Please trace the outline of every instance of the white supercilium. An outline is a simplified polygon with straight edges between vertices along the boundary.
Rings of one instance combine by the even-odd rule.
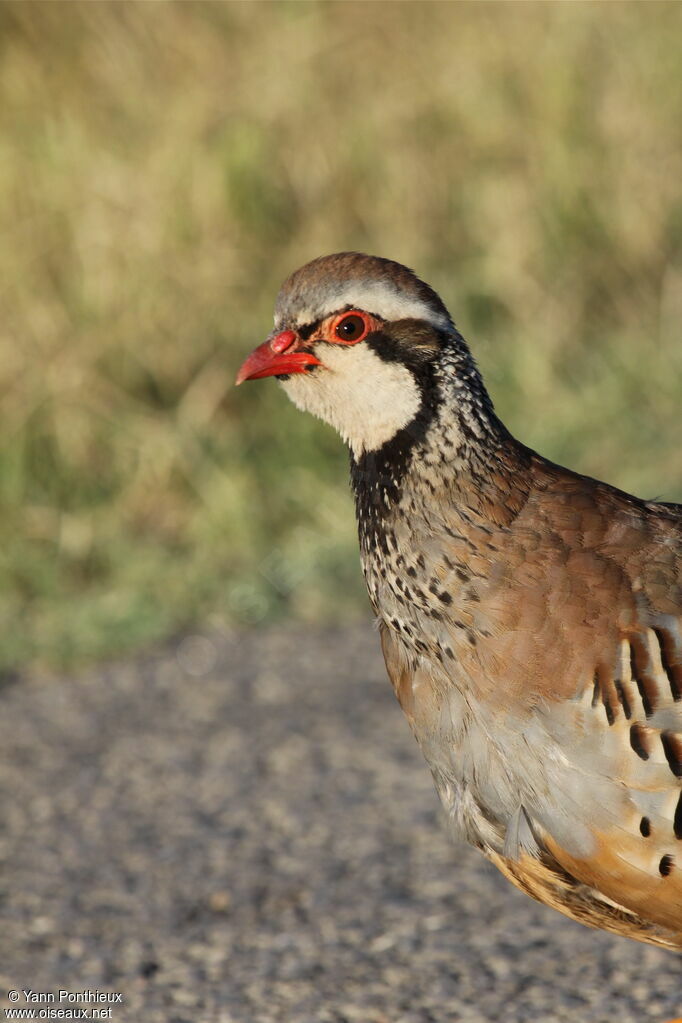
[[[348,306],[371,313],[389,322],[405,319],[416,319],[425,321],[439,328],[448,328],[451,324],[446,316],[421,299],[403,294],[384,281],[369,281],[362,283],[355,280],[336,287],[326,303],[297,310],[295,323],[285,324],[290,327],[300,327],[314,322]],[[275,329],[281,329],[282,325],[275,317]]]

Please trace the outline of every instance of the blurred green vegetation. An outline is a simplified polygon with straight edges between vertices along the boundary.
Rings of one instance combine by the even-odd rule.
[[[1,664],[59,665],[120,652],[190,625],[254,624],[283,613],[311,623],[366,614],[342,446],[326,427],[295,411],[272,381],[233,390],[233,376],[242,357],[269,332],[274,295],[287,272],[318,254],[350,247],[385,255],[414,266],[445,298],[476,354],[499,410],[517,436],[553,458],[643,495],[682,499],[682,113],[682,6],[672,4],[16,3],[0,4],[0,578]]]

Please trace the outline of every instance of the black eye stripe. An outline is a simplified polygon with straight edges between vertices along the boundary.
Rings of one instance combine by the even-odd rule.
[[[312,334],[316,331],[323,320],[319,319],[318,320],[310,324],[295,328],[298,334],[303,341],[308,340]]]

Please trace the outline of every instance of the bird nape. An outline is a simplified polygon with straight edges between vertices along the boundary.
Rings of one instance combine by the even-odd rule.
[[[349,447],[363,569],[391,684],[429,765],[453,828],[483,853],[520,889],[580,922],[659,945],[682,949],[682,506],[644,501],[550,462],[514,439],[498,418],[469,350],[437,293],[401,264],[355,252],[317,258],[288,277],[277,298],[274,331],[243,363],[236,382],[275,375],[295,404],[334,425]]]

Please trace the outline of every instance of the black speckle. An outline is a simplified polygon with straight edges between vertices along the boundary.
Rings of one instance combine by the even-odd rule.
[[[143,978],[148,979],[154,976],[160,969],[160,965],[154,960],[148,960],[141,963],[139,969],[139,973]]]
[[[675,660],[674,647],[674,640],[670,634],[666,630],[660,629],[654,629],[660,648],[661,663],[668,679],[672,696],[675,701],[682,699],[682,666]]]
[[[407,574],[412,578],[416,578],[417,573],[415,568],[413,567],[415,566],[409,566],[407,569]]]
[[[648,655],[646,649],[639,638],[631,638],[630,643],[630,657],[632,677],[635,681],[641,698],[644,711],[647,718],[651,717],[656,707],[657,690],[656,683],[648,670]]]
[[[666,877],[670,875],[674,862],[673,857],[669,854],[665,854],[661,859],[659,865],[659,872],[662,877]]]
[[[606,691],[606,688],[602,692],[602,698],[607,720],[609,726],[613,725],[615,720],[615,716],[609,700],[609,695]]]
[[[682,793],[680,793],[674,816],[674,833],[677,840],[682,840]]]
[[[662,746],[671,771],[678,778],[682,777],[682,743],[679,738],[675,733],[666,730],[661,732],[660,737]]]
[[[623,686],[621,680],[615,680],[614,683],[618,697],[622,706],[626,719],[630,719],[632,714],[631,707]]]
[[[452,603],[452,596],[448,593],[443,591],[439,594],[439,598],[442,603],[449,605]]]
[[[630,742],[633,749],[642,760],[648,760],[650,755],[647,745],[647,736],[643,726],[637,724],[633,724],[630,729]]]
[[[467,582],[470,578],[469,574],[463,571],[462,569],[458,568],[456,571],[456,575],[459,580],[463,582]]]
[[[639,829],[640,827],[640,832],[643,837],[649,837],[651,833],[651,829],[650,822],[648,817],[645,816],[641,818]]]

